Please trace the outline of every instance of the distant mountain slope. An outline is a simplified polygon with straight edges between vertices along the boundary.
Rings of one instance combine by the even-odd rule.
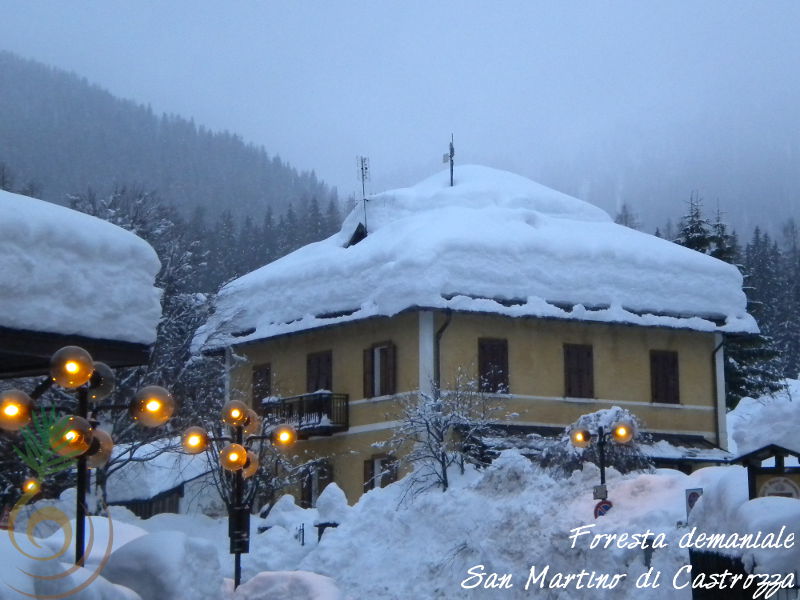
[[[117,184],[138,185],[148,190],[156,190],[162,198],[175,204],[188,216],[196,206],[205,206],[208,216],[214,216],[227,207],[237,214],[256,211],[260,214],[268,204],[280,213],[294,200],[316,196],[322,204],[337,194],[310,172],[299,173],[276,156],[269,156],[264,149],[247,144],[234,134],[212,132],[178,116],[156,116],[150,108],[121,99],[75,75],[0,50],[0,158],[13,172],[20,188],[28,182],[36,182],[42,198],[64,204],[66,194],[85,191],[89,185],[101,193]]]

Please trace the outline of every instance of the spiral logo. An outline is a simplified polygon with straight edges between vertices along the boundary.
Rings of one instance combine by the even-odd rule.
[[[57,566],[54,573],[51,568],[48,575],[40,575],[20,568],[19,571],[31,578],[34,582],[34,589],[63,589],[64,585],[58,586],[58,580],[67,580],[68,590],[53,594],[44,592],[32,594],[8,584],[9,588],[24,596],[44,600],[52,600],[69,597],[85,589],[100,575],[110,556],[113,545],[113,525],[107,506],[103,508],[108,522],[108,538],[97,566],[92,570],[84,569],[84,560],[91,555],[95,540],[93,518],[88,516],[88,539],[85,546],[84,559],[77,564],[62,570],[62,558],[73,545],[73,533],[70,518],[61,510],[53,506],[38,507],[30,513],[24,531],[27,542],[21,545],[18,537],[22,532],[16,527],[20,514],[38,492],[24,493],[10,512],[8,524],[8,533],[12,544],[19,553],[30,560],[45,563],[51,561]],[[44,523],[55,523],[64,536],[62,546],[54,551],[50,548],[41,544],[41,540],[34,535],[37,527]]]

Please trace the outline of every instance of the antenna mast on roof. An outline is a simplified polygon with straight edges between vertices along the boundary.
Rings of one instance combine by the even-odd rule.
[[[449,153],[445,153],[443,156],[443,162],[446,163],[449,161],[450,167],[450,186],[453,187],[454,183],[454,179],[453,175],[454,169],[454,148],[453,135],[451,132],[451,139],[449,147]]]
[[[364,156],[358,156],[357,161],[358,175],[362,184],[362,196],[364,216],[364,228],[367,229],[366,193],[365,188],[366,181],[370,180],[369,162],[369,158]]]

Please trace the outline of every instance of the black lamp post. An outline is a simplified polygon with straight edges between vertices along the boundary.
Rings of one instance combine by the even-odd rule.
[[[254,475],[260,466],[257,454],[248,448],[254,443],[269,440],[274,446],[287,446],[293,444],[297,437],[295,430],[287,425],[271,426],[269,432],[265,434],[263,425],[257,414],[240,401],[231,400],[222,409],[221,420],[231,428],[232,436],[211,437],[203,428],[195,426],[186,429],[182,437],[182,445],[189,454],[198,454],[209,448],[209,442],[227,442],[219,454],[220,465],[226,470],[233,473],[232,497],[228,503],[230,553],[234,555],[234,589],[238,587],[241,581],[241,554],[249,552],[249,540],[251,507],[244,501],[244,480]]]
[[[174,400],[167,390],[158,386],[148,386],[138,392],[130,406],[95,406],[90,420],[89,402],[99,403],[110,395],[114,388],[115,382],[113,371],[104,363],[94,361],[87,351],[77,346],[65,346],[51,357],[50,374],[29,395],[19,390],[9,390],[0,394],[0,428],[9,431],[19,431],[30,423],[35,401],[54,384],[77,393],[77,413],[63,416],[49,428],[49,443],[52,451],[61,456],[77,459],[76,502],[75,565],[83,565],[85,540],[86,495],[88,484],[88,467],[101,467],[109,460],[113,447],[113,439],[98,427],[93,415],[100,410],[129,409],[132,418],[146,427],[154,427],[164,424],[171,416],[175,408]],[[30,494],[38,492],[41,484],[33,478],[23,482],[23,492]]]
[[[619,422],[614,425],[610,431],[606,431],[603,426],[599,426],[595,435],[586,429],[579,428],[572,431],[570,435],[570,440],[574,446],[582,448],[589,446],[593,438],[597,437],[598,455],[598,464],[600,471],[600,485],[596,486],[594,494],[595,499],[602,500],[607,499],[606,479],[605,475],[606,459],[605,452],[607,443],[609,438],[616,443],[621,444],[627,444],[633,439],[635,431],[633,426],[629,423],[625,422]]]

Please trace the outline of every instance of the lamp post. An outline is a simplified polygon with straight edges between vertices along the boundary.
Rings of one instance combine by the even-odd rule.
[[[227,504],[228,510],[230,553],[234,555],[234,590],[238,587],[241,581],[241,554],[249,552],[249,539],[251,506],[244,500],[244,481],[256,474],[260,466],[258,455],[249,448],[253,443],[267,440],[274,446],[289,446],[297,440],[296,431],[289,425],[271,425],[267,434],[264,425],[256,413],[240,401],[233,400],[226,403],[221,412],[221,420],[230,428],[232,436],[211,437],[203,427],[193,426],[186,429],[182,437],[182,445],[187,453],[198,454],[209,448],[209,442],[223,442],[227,444],[219,451],[219,459],[221,467],[233,475],[232,496]]]
[[[571,443],[575,446],[581,448],[588,447],[591,443],[593,438],[597,437],[598,455],[598,464],[600,471],[600,485],[595,487],[594,492],[594,498],[598,500],[607,500],[607,493],[605,472],[606,460],[605,452],[609,437],[614,442],[618,444],[627,444],[633,439],[635,432],[633,425],[627,422],[617,422],[611,429],[611,431],[606,431],[603,426],[599,426],[596,434],[592,434],[589,430],[582,428],[575,429],[571,432],[570,437]]]
[[[31,422],[35,401],[53,385],[77,392],[77,412],[63,416],[49,428],[49,444],[52,451],[59,456],[77,459],[76,502],[75,565],[83,565],[85,542],[86,494],[88,483],[88,469],[104,466],[110,458],[113,448],[113,440],[109,434],[97,428],[94,416],[100,410],[127,409],[134,420],[146,427],[156,427],[168,421],[175,409],[174,400],[167,390],[158,386],[148,386],[138,392],[130,406],[96,406],[113,392],[115,384],[114,372],[105,363],[94,361],[87,351],[77,346],[67,346],[57,351],[51,358],[49,376],[42,380],[30,395],[20,390],[12,389],[0,394],[0,428],[12,432],[21,430]],[[33,494],[40,490],[41,483],[35,479],[28,479],[23,484],[23,492]],[[95,404],[90,419],[89,402]]]

